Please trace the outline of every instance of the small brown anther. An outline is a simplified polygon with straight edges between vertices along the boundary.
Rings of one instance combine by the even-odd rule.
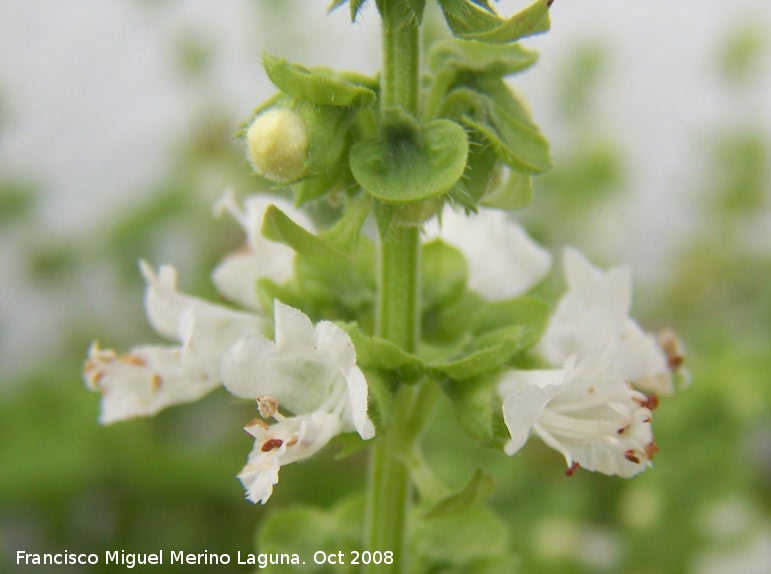
[[[274,439],[269,439],[262,444],[261,451],[264,452],[269,452],[275,449],[279,448],[283,445],[284,441],[280,439],[272,438]]]
[[[635,450],[634,449],[630,449],[625,452],[625,459],[636,464],[640,464],[640,459],[636,454]]]
[[[269,418],[273,416],[277,412],[278,408],[278,401],[272,397],[265,395],[256,397],[257,406],[260,414],[263,418]]]

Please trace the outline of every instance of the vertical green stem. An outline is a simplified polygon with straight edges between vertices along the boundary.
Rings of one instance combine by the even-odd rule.
[[[366,571],[377,574],[406,572],[408,565],[407,546],[407,520],[410,509],[411,488],[404,456],[411,446],[405,443],[405,426],[414,401],[412,388],[403,385],[396,393],[392,419],[381,433],[372,449],[368,482],[367,514],[368,528],[368,551],[393,551],[393,563],[365,566]],[[420,295],[420,227],[393,225],[386,236],[380,238],[377,316],[377,334],[397,344],[407,351],[414,351],[419,339]],[[381,77],[381,116],[385,117],[389,108],[400,107],[417,117],[418,110],[419,60],[419,27],[416,19],[405,18],[405,0],[381,0],[378,4],[382,19],[383,70]]]
[[[404,349],[411,352],[415,350],[419,335],[420,243],[420,227],[393,225],[387,238],[381,238],[379,260],[377,328],[378,335],[395,343]]]
[[[416,19],[405,16],[405,12],[410,9],[404,7],[404,0],[382,0],[381,12],[382,24],[382,51],[383,67],[381,79],[381,111],[397,105],[416,116],[418,111],[420,56],[420,30]]]

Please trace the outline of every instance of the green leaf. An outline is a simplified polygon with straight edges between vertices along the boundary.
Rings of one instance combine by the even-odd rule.
[[[328,8],[328,12],[330,12],[349,1],[350,6],[350,10],[351,22],[355,22],[357,16],[360,10],[363,6],[367,0],[333,0],[333,1]]]
[[[425,519],[429,520],[451,515],[463,513],[482,502],[492,494],[495,484],[493,478],[486,474],[481,469],[476,471],[474,475],[464,489],[458,493],[448,497],[440,501],[425,515]]]
[[[286,244],[291,247],[298,253],[314,257],[327,257],[335,255],[334,251],[320,240],[317,236],[309,232],[294,222],[272,203],[266,210],[264,217],[261,231],[263,236],[273,241]]]
[[[530,175],[516,172],[510,172],[507,180],[490,191],[481,200],[481,205],[510,211],[522,209],[531,203],[532,195],[532,179]]]
[[[373,209],[377,226],[378,226],[379,237],[389,237],[390,230],[395,220],[395,207],[385,203],[376,199],[373,199]]]
[[[357,182],[375,197],[386,203],[409,203],[432,199],[444,195],[460,178],[464,172],[468,150],[468,143],[465,130],[457,123],[447,120],[435,120],[419,126],[402,114],[397,121],[385,126],[382,137],[356,143],[350,152],[350,168]]]
[[[424,311],[455,300],[462,295],[466,285],[467,277],[467,263],[462,252],[438,239],[423,245],[422,252],[422,302]]]
[[[463,87],[453,90],[445,99],[440,110],[442,116],[455,119],[473,130],[470,137],[473,142],[478,137],[488,142],[498,157],[513,169],[527,173],[539,173],[551,167],[551,163],[548,143],[530,119],[526,111],[500,79],[492,82],[485,82],[478,88],[493,90],[494,98],[476,89]],[[503,87],[502,92],[498,91],[499,86]]]
[[[351,21],[354,22],[359,12],[363,6],[366,0],[350,0],[350,5]]]
[[[260,572],[276,573],[283,572],[300,572],[316,574],[335,572],[344,574],[357,572],[359,567],[348,562],[333,566],[326,564],[317,564],[311,559],[317,551],[323,551],[329,554],[341,552],[346,556],[350,556],[352,551],[360,551],[364,542],[361,528],[364,518],[364,497],[357,493],[343,499],[327,511],[305,505],[299,505],[272,511],[261,523],[257,539],[257,549],[258,553],[299,555],[301,564],[295,565],[281,564],[260,568]]]
[[[549,316],[547,304],[532,298],[520,297],[519,298],[489,303],[479,299],[471,299],[458,306],[455,313],[449,315],[450,323],[460,320],[465,311],[465,324],[470,326],[466,344],[452,355],[432,361],[428,364],[430,370],[444,375],[456,381],[463,381],[503,370],[507,367],[512,359],[535,344],[541,337],[548,323]],[[442,320],[441,314],[433,320]],[[443,320],[440,325],[446,324]]]
[[[424,340],[432,345],[438,345],[442,346],[462,344],[471,337],[471,329],[475,322],[477,315],[481,313],[486,303],[478,294],[466,290],[457,300],[432,309],[424,309],[422,320],[422,332]],[[433,356],[442,356],[434,354]]]
[[[326,11],[330,12],[336,9],[347,2],[349,0],[332,0],[332,1],[328,7]]]
[[[397,380],[393,373],[382,371],[373,368],[361,367],[367,382],[369,399],[371,399],[368,405],[368,415],[377,429],[381,429],[386,428],[388,422],[392,416],[394,403],[394,395],[401,381]]]
[[[450,68],[457,71],[470,72],[476,74],[485,74],[500,77],[512,74],[527,69],[537,61],[538,53],[528,50],[517,44],[489,44],[472,40],[452,39],[434,44],[429,54],[429,66],[434,73],[438,73],[444,68]]]
[[[500,25],[503,20],[499,17],[488,3],[482,4],[469,0],[438,0],[452,34],[459,37],[466,37],[477,31],[491,30]]]
[[[337,163],[327,167],[329,168],[322,171],[317,175],[298,182],[292,186],[295,204],[298,207],[319,199],[326,195],[344,191],[356,185],[350,173],[349,166],[345,163]]]
[[[478,203],[483,198],[493,182],[497,179],[500,168],[497,164],[497,156],[493,147],[476,133],[472,132],[469,136],[471,144],[465,173],[462,181],[465,185],[475,205],[475,210]]]
[[[320,509],[308,506],[296,506],[272,512],[263,522],[259,531],[258,548],[260,552],[270,552],[306,555],[310,555],[318,549],[327,547],[334,539],[335,524],[333,519]]]
[[[543,137],[535,126],[524,122],[502,110],[489,105],[490,121],[484,123],[465,118],[462,123],[480,133],[493,147],[501,160],[515,170],[527,173],[539,173],[551,168],[551,163],[548,141]]]
[[[409,379],[414,379],[425,371],[424,363],[416,356],[408,353],[392,342],[382,338],[365,334],[357,324],[353,323],[341,326],[350,336],[356,349],[357,361],[361,366],[390,371],[398,371]]]
[[[376,256],[374,244],[366,238],[360,238],[354,252],[339,252],[333,257],[317,257],[300,254],[295,260],[295,271],[297,288],[303,299],[303,309],[319,318],[348,321],[356,320],[361,323],[375,321],[372,316],[375,298],[376,280],[375,276]]]
[[[515,42],[523,38],[549,30],[550,24],[548,5],[549,0],[538,0],[527,8],[507,19],[500,17],[491,11],[489,5],[481,6],[472,0],[440,0],[448,25],[455,36],[489,43],[502,44]]]
[[[264,53],[263,58],[263,63],[266,73],[273,84],[277,86],[281,91],[291,95],[300,100],[306,100],[320,106],[353,107],[361,108],[374,105],[377,99],[375,92],[367,88],[337,76],[330,70],[319,68],[312,70],[300,65],[290,63],[283,59]]]
[[[304,176],[306,177],[339,172],[346,169],[345,159],[341,157],[346,144],[346,136],[349,128],[355,118],[356,110],[340,107],[320,106],[306,100],[301,100],[294,103],[295,111],[301,116],[307,133],[308,141],[308,148],[304,166]]]
[[[423,568],[413,570],[419,572],[447,571],[427,569],[427,564],[450,564],[459,568],[452,572],[476,572],[460,568],[464,562],[501,555],[507,553],[508,526],[489,509],[479,506],[474,506],[464,513],[447,515],[431,520],[421,520],[414,524],[411,538],[414,542],[415,560],[424,562]]]
[[[450,358],[430,363],[429,368],[445,375],[455,380],[465,380],[500,370],[520,351],[524,335],[522,327],[509,327],[485,335],[474,342],[471,348],[466,350],[457,358]]]
[[[367,194],[361,193],[354,197],[348,197],[342,217],[330,228],[319,233],[320,239],[325,243],[344,253],[351,254],[355,252],[358,246],[361,230],[371,210],[373,200]]]
[[[480,341],[486,336],[491,335],[497,338],[506,336],[507,331],[513,328],[519,329],[517,344],[519,352],[525,350],[536,344],[547,327],[549,319],[549,307],[543,302],[530,297],[520,297],[512,299],[490,302],[478,316],[473,329],[474,336]]]
[[[473,438],[492,445],[494,434],[494,409],[500,410],[500,402],[494,402],[496,396],[494,386],[496,377],[480,377],[474,379],[462,381],[448,381],[444,386],[445,392],[452,402],[454,407],[456,417],[461,427]]]

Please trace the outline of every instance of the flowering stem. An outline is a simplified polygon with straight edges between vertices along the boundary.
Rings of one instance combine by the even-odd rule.
[[[406,536],[411,494],[409,474],[404,457],[415,437],[406,437],[407,415],[413,411],[414,389],[408,386],[401,386],[396,393],[393,408],[394,415],[386,428],[381,430],[371,453],[367,496],[368,550],[393,551],[394,563],[364,566],[366,571],[380,574],[406,572],[408,567]],[[415,350],[419,337],[420,295],[420,229],[416,226],[403,226],[396,224],[380,239],[377,317],[377,334],[411,352]],[[381,113],[385,117],[387,110],[398,107],[416,116],[418,111],[419,55],[419,27],[415,20],[405,21],[400,13],[404,7],[400,0],[383,0],[379,3],[382,19],[383,72],[381,78]]]

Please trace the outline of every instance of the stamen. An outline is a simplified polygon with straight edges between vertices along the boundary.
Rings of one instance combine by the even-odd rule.
[[[268,418],[273,417],[276,413],[278,409],[278,401],[272,397],[265,395],[257,396],[256,400],[258,408],[260,415],[264,418]]]
[[[667,329],[659,333],[658,338],[658,343],[667,358],[667,365],[671,370],[676,371],[681,367],[685,359],[681,343],[679,339],[673,331]]]
[[[269,439],[262,444],[261,451],[264,452],[269,452],[282,446],[284,442],[282,439],[272,438],[274,439]]]
[[[659,448],[655,443],[656,442],[652,442],[645,446],[645,455],[648,460],[652,460],[653,456],[658,452]]]
[[[265,420],[258,418],[256,418],[247,423],[246,427],[247,429],[251,427],[258,426],[264,429],[268,429],[269,427],[268,423],[264,421]]]
[[[579,462],[574,462],[565,472],[566,476],[570,477],[573,476],[580,466]]]
[[[87,369],[84,373],[88,378],[89,387],[94,390],[101,390],[101,382],[105,375],[104,371],[98,370],[93,370],[89,373]]]
[[[625,452],[625,459],[631,462],[638,464],[640,464],[640,460],[638,456],[636,456],[636,453],[634,449],[630,449]]]
[[[659,401],[658,397],[654,394],[650,394],[649,396],[645,397],[645,401],[635,397],[635,401],[642,407],[647,408],[652,411],[656,409],[659,405]]]
[[[122,363],[134,366],[143,367],[147,365],[146,361],[141,357],[137,355],[131,354],[125,354],[117,356],[117,360]]]
[[[608,404],[614,401],[624,401],[635,397],[638,393],[633,391],[626,390],[622,392],[603,394],[593,394],[585,400],[579,401],[566,402],[561,404],[556,404],[553,400],[549,405],[549,410],[555,412],[566,413],[583,410]],[[640,392],[639,394],[640,398],[648,398]]]
[[[540,423],[554,432],[570,438],[597,438],[605,436],[613,432],[617,432],[619,421],[615,421],[589,420],[566,416],[546,410],[542,415]]]
[[[679,370],[684,362],[684,356],[680,355],[672,355],[667,358],[667,365],[671,370],[675,371]]]
[[[163,379],[160,374],[154,373],[151,379],[151,389],[153,392],[157,392],[163,384]]]

